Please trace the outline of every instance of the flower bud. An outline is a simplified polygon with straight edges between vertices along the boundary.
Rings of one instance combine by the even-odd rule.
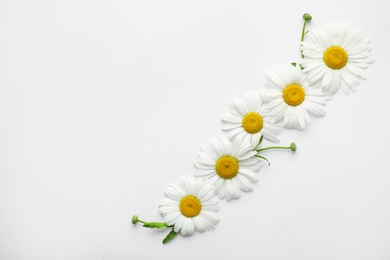
[[[136,215],[135,214],[132,218],[132,224],[136,224],[138,221],[138,216]]]
[[[293,141],[290,145],[290,149],[293,151],[296,151],[297,146],[296,145]]]
[[[308,22],[312,20],[312,16],[310,14],[306,13],[302,16],[304,20]]]

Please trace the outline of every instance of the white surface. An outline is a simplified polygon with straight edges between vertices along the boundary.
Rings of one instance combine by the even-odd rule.
[[[390,142],[388,116],[390,108],[389,69],[390,51],[388,4],[386,0],[368,1],[310,0],[260,1],[12,1],[0,1],[0,260],[69,259],[218,259],[319,260],[323,259],[390,260],[390,173],[388,162]],[[148,221],[162,221],[157,209],[166,185],[179,182],[184,175],[191,176],[194,170],[192,165],[201,144],[210,138],[220,136],[220,115],[228,111],[230,99],[243,96],[247,91],[263,89],[264,73],[275,65],[299,59],[299,44],[302,22],[301,15],[310,12],[314,18],[307,28],[345,21],[363,30],[372,40],[376,62],[367,71],[367,78],[353,95],[347,96],[340,92],[327,106],[328,114],[323,118],[314,118],[305,131],[284,130],[280,136],[282,144],[297,143],[298,152],[274,151],[266,153],[272,165],[264,167],[254,192],[243,194],[241,199],[229,203],[221,202],[221,220],[214,231],[183,238],[179,236],[167,245],[160,244],[167,232],[146,229],[130,224],[133,213]]]

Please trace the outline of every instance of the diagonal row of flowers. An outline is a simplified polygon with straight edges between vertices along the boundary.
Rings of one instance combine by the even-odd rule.
[[[190,235],[196,230],[201,232],[212,229],[220,221],[216,212],[219,210],[218,200],[214,195],[221,199],[231,200],[240,198],[241,191],[247,192],[253,190],[252,184],[258,180],[257,173],[262,167],[257,147],[262,137],[273,142],[279,142],[277,135],[285,128],[303,129],[310,120],[310,115],[322,116],[326,114],[325,106],[327,102],[340,88],[347,94],[356,90],[356,86],[364,79],[363,70],[375,61],[371,56],[371,48],[368,40],[362,33],[348,25],[344,24],[338,26],[330,25],[317,29],[310,30],[310,40],[302,43],[302,54],[304,58],[299,67],[288,64],[284,66],[278,66],[266,74],[265,85],[266,89],[260,93],[255,91],[246,94],[243,99],[236,99],[231,102],[230,112],[222,117],[222,130],[227,133],[227,138],[212,139],[206,144],[202,145],[195,164],[197,180],[186,178],[181,186],[171,185],[166,188],[165,193],[167,197],[162,200],[159,209],[167,225],[172,226],[175,233],[180,231],[182,235]]]

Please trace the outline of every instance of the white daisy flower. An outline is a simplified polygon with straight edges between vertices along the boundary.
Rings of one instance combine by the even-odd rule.
[[[201,146],[201,151],[198,155],[197,161],[194,164],[197,169],[194,176],[209,180],[211,184],[215,184],[215,194],[217,194],[220,199],[226,198],[226,200],[237,199],[240,197],[240,190],[245,191],[253,191],[251,183],[257,182],[257,177],[255,173],[261,169],[262,165],[259,159],[255,157],[258,151],[253,151],[252,145],[248,142],[243,142],[237,139],[231,143],[225,136],[218,139],[211,139],[208,143]]]
[[[302,52],[304,56],[302,63],[304,68],[303,72],[307,74],[310,82],[319,82],[324,89],[331,95],[337,92],[341,87],[344,93],[348,94],[352,91],[356,91],[356,87],[365,77],[362,71],[375,61],[371,56],[371,51],[370,40],[366,37],[358,30],[346,24],[342,24],[337,26],[333,25],[311,30],[309,34],[311,41],[302,42]]]
[[[218,205],[219,201],[214,195],[213,187],[208,184],[206,184],[200,179],[196,180],[185,178],[183,185],[179,186],[173,185],[169,185],[165,190],[165,195],[168,197],[163,199],[159,206],[159,210],[164,219],[164,222],[169,226],[174,225],[174,232],[178,233],[180,231],[183,236],[193,234],[195,230],[202,232],[213,229],[215,225],[219,222],[219,217],[215,212],[219,211],[220,206]]]
[[[222,118],[222,130],[227,132],[230,139],[235,138],[252,143],[252,145],[257,145],[262,134],[267,139],[274,142],[279,142],[279,139],[275,136],[281,132],[283,126],[274,124],[274,118],[271,117],[262,102],[259,92],[253,91],[245,95],[243,99],[236,99],[231,102],[230,107],[230,114],[225,114]]]
[[[267,89],[261,93],[263,100],[267,102],[267,109],[271,110],[270,114],[277,120],[283,119],[284,126],[288,128],[305,129],[306,122],[310,122],[310,118],[309,113],[316,116],[324,116],[326,113],[325,108],[327,97],[321,88],[317,88],[314,86],[309,86],[306,77],[298,66],[295,67],[289,64],[283,67],[277,67],[272,71],[266,73],[265,85]]]

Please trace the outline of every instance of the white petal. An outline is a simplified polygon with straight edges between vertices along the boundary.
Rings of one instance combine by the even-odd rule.
[[[230,197],[232,199],[236,199],[240,197],[240,190],[238,185],[237,182],[232,179],[228,179],[225,181],[226,185],[227,200],[230,201]]]
[[[200,163],[196,161],[195,163],[194,161],[194,165],[197,169],[206,170],[215,170],[215,165],[208,165]]]
[[[205,185],[202,179],[197,179],[193,186],[192,190],[188,192],[190,193],[188,194],[191,194],[196,197],[198,197],[198,195],[203,187],[210,187],[209,185]]]
[[[242,100],[238,99],[234,99],[231,103],[231,109],[236,110],[241,117],[246,116],[244,115],[248,113],[247,109],[243,103]]]
[[[195,229],[195,228],[192,218],[186,218],[181,231],[182,235],[192,235],[194,233]],[[184,231],[186,233],[183,233],[183,229]]]
[[[234,129],[228,132],[228,135],[230,139],[232,139],[236,136],[238,135],[242,135],[245,136],[246,134],[245,130],[241,127]]]
[[[242,124],[243,123],[233,123],[235,124],[229,123],[224,123],[221,128],[224,131],[229,131],[237,128],[241,128]]]
[[[174,227],[174,232],[178,233],[183,226],[184,223],[186,218],[185,216],[181,216],[176,223]]]
[[[174,185],[169,185],[165,190],[165,195],[174,200],[176,200],[180,201],[185,195],[184,191],[180,188]]]
[[[215,150],[210,144],[204,144],[201,146],[201,150],[207,155],[211,158],[216,161],[219,157],[218,153]]]
[[[272,142],[276,142],[276,143],[280,142],[280,139],[275,136],[275,135],[270,132],[266,131],[264,131],[263,134],[264,138]]]
[[[326,111],[324,107],[324,106],[319,105],[311,103],[308,102],[306,105],[307,108],[309,113],[310,113],[316,116],[324,116],[326,115]]]
[[[198,197],[201,202],[202,205],[203,203],[208,201],[208,200],[214,196],[214,190],[209,189],[207,192],[202,191],[199,195]]]
[[[202,211],[201,210],[200,215],[203,217],[208,220],[215,225],[216,224],[218,223],[220,219],[218,215],[216,213],[204,211]]]
[[[219,191],[218,192],[218,198],[222,200],[223,199],[225,198],[226,192],[226,188],[225,181],[223,181],[221,186],[220,187]]]
[[[198,231],[202,232],[206,231],[206,224],[202,217],[200,216],[195,216],[197,217],[193,217],[193,222],[195,226],[195,227]]]
[[[220,207],[219,205],[202,205],[202,210],[205,210],[211,212],[215,212],[219,211]]]
[[[271,101],[275,99],[275,98],[279,98],[283,95],[282,94],[281,90],[271,89],[268,89],[264,90],[261,94],[262,98],[267,101]]]
[[[229,114],[225,115],[224,115],[221,120],[222,122],[234,124],[243,122],[242,121],[242,117],[239,117]]]
[[[231,144],[229,140],[223,137],[220,137],[219,141],[220,143],[220,153],[223,155],[227,155],[231,153]]]
[[[246,153],[251,151],[252,149],[251,145],[248,143],[242,142],[241,140],[237,139],[235,139],[232,144],[232,151],[231,156],[238,158],[242,155]]]
[[[289,121],[291,121],[291,119],[293,116],[294,115],[293,112],[294,107],[290,106],[288,106],[285,111],[284,118],[284,124],[285,126],[289,126]]]
[[[181,214],[179,210],[177,210],[177,211],[166,215],[165,217],[164,215],[164,221],[167,225],[171,225],[175,224],[182,215]]]
[[[364,75],[362,70],[352,65],[348,66],[346,66],[346,69],[356,76],[360,77],[362,79],[366,79]]]
[[[215,168],[213,169],[206,170],[204,169],[197,169],[195,173],[194,174],[195,176],[205,178],[211,177],[212,175],[216,174]]]
[[[303,113],[304,112],[300,109],[298,110],[297,108],[296,114],[297,120],[298,118],[299,126],[300,128],[298,129],[304,129],[305,127],[305,119]]]
[[[265,78],[266,78],[265,85],[268,88],[272,89],[276,89],[280,91],[282,91],[285,86],[286,86],[283,80],[277,76],[279,75],[276,74],[276,70],[266,73]]]
[[[252,92],[246,93],[244,97],[244,103],[247,108],[247,111],[250,112],[258,112],[262,104],[262,101],[258,91],[253,91]]]
[[[206,201],[202,202],[202,207],[205,206],[215,206],[219,204],[219,199],[216,197],[214,196],[212,197]]]
[[[199,163],[211,166],[214,166],[216,164],[216,160],[213,159],[204,153],[199,153],[197,160]],[[214,157],[214,154],[213,155]]]
[[[245,160],[254,156],[255,154],[256,156],[256,152],[254,151],[250,151],[248,152],[247,152],[243,154],[237,158],[239,161]]]
[[[246,177],[249,181],[253,183],[257,181],[257,177],[255,173],[253,171],[246,169],[244,169],[240,168],[239,171],[240,172],[236,175],[241,174]]]
[[[163,206],[177,206],[179,202],[182,198],[181,196],[180,199],[179,199],[163,198],[160,204],[161,208]]]
[[[210,139],[209,144],[210,142],[210,147],[214,149],[214,151],[218,154],[218,158],[222,156],[223,154],[221,152],[221,148],[219,139],[212,138],[214,139]]]
[[[248,181],[247,177],[246,179],[243,175],[238,174],[235,179],[236,179],[239,186],[242,191],[246,192],[253,191],[252,184]]]
[[[333,74],[333,70],[329,70],[331,69],[327,70],[326,71],[324,75],[321,83],[321,87],[326,88],[324,89],[329,89],[329,87]]]

